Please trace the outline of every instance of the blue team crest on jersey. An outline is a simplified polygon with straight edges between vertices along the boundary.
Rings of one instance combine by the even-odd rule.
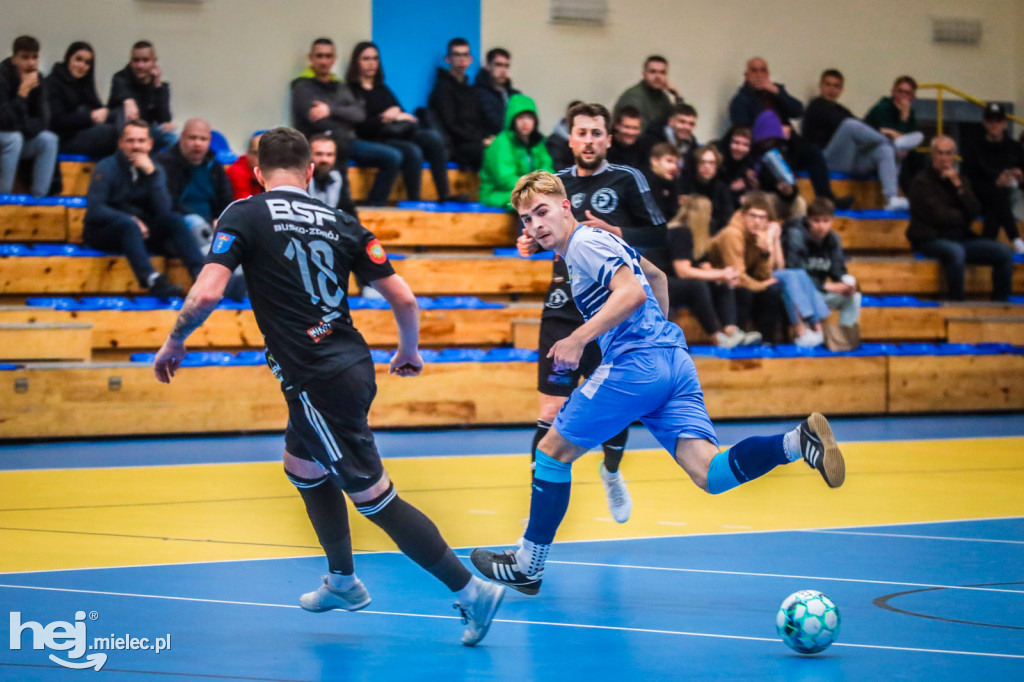
[[[222,254],[227,252],[235,239],[235,235],[231,235],[223,233],[219,233],[214,240],[212,247],[212,252],[215,254]]]

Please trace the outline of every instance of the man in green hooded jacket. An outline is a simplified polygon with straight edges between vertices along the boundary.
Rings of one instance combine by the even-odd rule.
[[[510,96],[506,109],[504,129],[485,150],[480,176],[480,202],[484,205],[503,208],[508,207],[512,190],[520,177],[532,171],[539,170],[553,171],[552,160],[544,144],[544,137],[539,131],[538,118],[534,101],[521,93]]]

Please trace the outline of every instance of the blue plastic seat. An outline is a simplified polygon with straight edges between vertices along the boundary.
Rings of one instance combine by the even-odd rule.
[[[39,307],[52,308],[58,310],[77,310],[79,305],[78,301],[71,297],[32,297],[26,299],[26,305],[34,307]]]
[[[512,258],[523,258],[519,254],[516,248],[501,247],[493,249],[495,257]],[[554,251],[542,251],[528,257],[531,260],[553,260],[554,256]]]

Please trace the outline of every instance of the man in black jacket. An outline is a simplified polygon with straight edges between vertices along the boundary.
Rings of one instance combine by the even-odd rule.
[[[997,239],[1000,229],[1004,229],[1012,242],[1014,251],[1019,254],[1024,254],[1024,247],[1012,208],[1013,190],[1024,184],[1024,147],[1007,135],[1007,119],[1002,105],[996,102],[987,104],[983,118],[984,136],[973,145],[965,146],[963,170],[969,179],[980,202],[983,219],[983,236],[989,239]]]
[[[141,40],[132,45],[130,63],[112,77],[108,107],[117,118],[117,123],[122,124],[128,120],[142,120],[150,124],[155,150],[171,146],[177,140],[170,107],[170,84],[163,79],[152,42]]]
[[[207,250],[215,232],[217,219],[223,211],[233,200],[233,193],[225,171],[210,148],[212,130],[208,122],[200,118],[193,118],[186,122],[178,143],[158,155],[157,160],[166,172],[168,189],[173,205],[173,210],[183,216],[203,252]]]
[[[994,241],[980,238],[971,229],[972,222],[980,211],[980,206],[972,190],[970,182],[959,174],[954,164],[957,148],[953,138],[942,135],[934,137],[931,144],[931,164],[913,180],[908,194],[910,203],[910,223],[905,233],[914,251],[928,257],[937,258],[945,269],[950,300],[964,300],[964,272],[966,263],[992,265],[993,301],[1007,301],[1011,292],[1013,269],[1013,254],[1008,246]]]
[[[53,179],[58,149],[58,137],[49,130],[49,108],[44,83],[38,69],[40,42],[31,36],[19,36],[13,43],[12,56],[0,62],[0,194],[8,194],[12,191],[19,160],[33,159],[31,190],[32,196],[41,197],[48,193]]]
[[[483,113],[475,90],[469,83],[466,71],[473,61],[468,41],[462,38],[454,38],[449,41],[446,59],[450,69],[438,68],[436,82],[429,98],[429,107],[436,117],[448,141],[452,159],[464,170],[479,171],[482,165],[483,151],[495,137],[488,133]]]
[[[615,112],[614,116],[612,137],[607,156],[609,163],[620,165],[627,165],[642,171],[646,171],[648,167],[648,153],[651,147],[643,145],[640,140],[642,129],[642,117],[640,111],[636,108],[628,105]]]
[[[897,170],[895,149],[886,136],[858,119],[844,106],[838,102],[844,86],[844,75],[836,69],[827,69],[822,73],[819,83],[820,96],[811,101],[804,112],[802,129],[805,140],[821,148],[830,171],[861,175],[872,173],[878,174],[887,203],[884,209],[892,211],[906,211],[909,205],[906,199],[898,196]]]
[[[480,69],[475,79],[474,84],[488,135],[496,135],[503,130],[506,107],[510,96],[521,93],[512,86],[509,74],[511,63],[510,53],[503,48],[497,47],[488,51],[486,58],[486,67]]]
[[[291,82],[291,109],[293,125],[308,138],[318,133],[329,133],[337,144],[338,167],[342,172],[346,171],[353,141],[355,137],[355,126],[365,121],[365,108],[362,102],[355,97],[349,88],[332,70],[336,61],[335,45],[331,39],[321,37],[313,42],[309,55],[310,69]]]

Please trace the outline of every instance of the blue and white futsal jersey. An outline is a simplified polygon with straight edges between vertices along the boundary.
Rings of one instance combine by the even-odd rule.
[[[604,363],[611,363],[624,352],[645,347],[687,347],[684,335],[680,327],[666,319],[640,266],[640,255],[620,238],[606,231],[581,225],[571,236],[565,257],[568,268],[573,299],[584,318],[589,320],[602,308],[611,293],[609,285],[613,275],[623,265],[630,267],[646,293],[647,301],[626,320],[598,338]]]
[[[606,441],[637,420],[641,421],[668,452],[674,453],[679,439],[703,439],[717,445],[717,437],[707,411],[695,366],[688,353],[684,334],[678,326],[666,319],[640,266],[640,255],[621,239],[603,230],[581,226],[571,235],[565,258],[569,270],[572,296],[584,318],[589,319],[599,312],[611,294],[610,281],[620,266],[629,267],[646,292],[646,302],[627,319],[598,338],[604,361],[582,385],[576,388],[557,414],[553,428],[566,439],[584,448],[590,448]]]

